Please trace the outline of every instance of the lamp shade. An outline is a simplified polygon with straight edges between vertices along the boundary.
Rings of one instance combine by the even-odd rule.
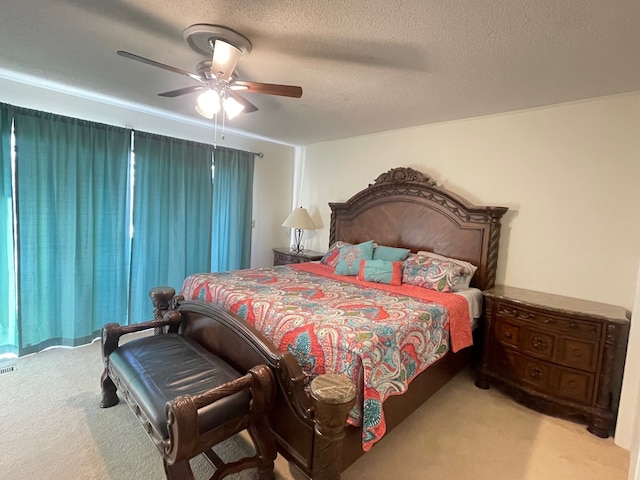
[[[234,118],[244,110],[244,105],[240,104],[235,98],[231,97],[225,97],[223,103],[223,107],[225,112],[230,120]]]
[[[232,79],[233,72],[242,54],[241,50],[225,41],[219,39],[215,41],[212,61],[211,72],[213,76],[228,82]]]
[[[299,207],[294,209],[284,222],[282,226],[291,228],[309,230],[315,230],[315,227],[309,214],[307,210],[303,207]]]
[[[220,109],[220,100],[218,92],[212,89],[208,89],[200,95],[197,100],[196,111],[203,116],[207,118],[212,119],[216,113],[218,113]]]

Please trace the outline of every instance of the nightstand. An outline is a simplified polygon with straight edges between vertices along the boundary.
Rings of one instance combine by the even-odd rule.
[[[285,265],[295,263],[300,263],[320,260],[324,255],[324,253],[310,250],[304,250],[300,252],[294,252],[289,249],[291,248],[273,248],[273,252],[274,260],[273,259],[274,266],[281,265]]]
[[[523,404],[547,414],[585,420],[591,433],[604,438],[611,435],[616,417],[629,329],[628,312],[621,307],[510,287],[498,286],[484,292],[485,306],[484,344],[481,364],[477,372],[476,386],[487,389],[491,383],[500,386]]]

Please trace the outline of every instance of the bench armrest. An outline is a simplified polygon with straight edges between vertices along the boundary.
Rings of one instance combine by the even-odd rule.
[[[162,328],[166,326],[177,328],[180,324],[181,320],[181,316],[179,312],[174,310],[170,310],[163,313],[162,317],[149,321],[133,325],[129,325],[123,326],[117,323],[110,323],[103,326],[101,339],[102,345],[102,354],[105,367],[107,364],[108,357],[118,346],[120,337],[126,334],[141,332],[152,329],[157,333],[162,332]]]
[[[209,437],[218,435],[216,429],[206,432],[200,432],[198,426],[198,410],[210,405],[221,399],[246,389],[250,390],[252,394],[249,416],[253,418],[260,416],[273,404],[275,397],[274,379],[271,370],[265,364],[254,367],[244,376],[209,390],[201,394],[192,396],[188,395],[180,396],[166,404],[166,413],[168,432],[168,438],[162,446],[164,454],[170,464],[183,460],[191,458],[202,451],[202,446],[210,443]],[[233,419],[243,423],[245,419]]]
[[[123,326],[117,323],[110,323],[103,326],[101,338],[103,362],[106,369],[108,365],[108,357],[118,346],[120,337],[126,334],[141,332],[146,330],[153,329],[155,334],[164,333],[164,327],[169,326],[169,331],[177,331],[182,319],[181,314],[174,308],[170,308],[173,303],[178,300],[184,298],[181,296],[175,296],[175,290],[171,287],[156,287],[149,292],[149,295],[152,300],[154,307],[154,320],[132,325]]]

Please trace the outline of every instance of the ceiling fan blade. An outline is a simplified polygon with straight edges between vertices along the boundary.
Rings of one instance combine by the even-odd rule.
[[[254,93],[274,95],[298,98],[302,97],[302,87],[296,86],[262,83],[258,82],[236,81],[232,84],[231,88],[236,86],[245,88],[241,89],[247,93]]]
[[[175,97],[195,92],[201,90],[205,89],[206,87],[202,85],[197,85],[193,86],[186,87],[174,90],[161,93],[157,94],[160,96],[167,97]]]
[[[230,96],[236,100],[236,101],[244,106],[244,111],[245,113],[249,113],[254,112],[258,110],[258,107],[257,107],[240,95],[235,92],[231,90],[228,90],[227,92],[229,96]]]
[[[231,78],[234,70],[239,60],[242,55],[242,51],[234,46],[222,40],[216,39],[214,45],[211,72],[214,78],[219,78],[229,82]]]
[[[123,57],[127,58],[160,68],[192,78],[200,82],[203,82],[203,80],[199,75],[174,67],[134,54],[124,51],[120,50],[116,53]]]

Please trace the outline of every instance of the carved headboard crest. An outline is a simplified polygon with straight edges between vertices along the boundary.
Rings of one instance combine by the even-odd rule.
[[[394,183],[392,184],[415,183],[419,183],[430,186],[438,186],[432,178],[427,175],[408,167],[398,167],[392,169],[387,172],[380,175],[375,179],[374,184],[370,184],[369,188],[375,184]]]

